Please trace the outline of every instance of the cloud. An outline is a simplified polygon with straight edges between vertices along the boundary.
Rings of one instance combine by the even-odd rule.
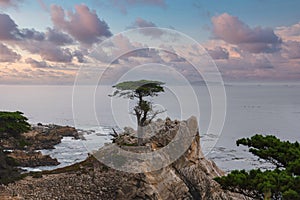
[[[20,60],[21,56],[13,51],[3,44],[0,43],[0,62],[14,62],[18,60]]]
[[[57,29],[47,28],[47,32],[40,32],[33,29],[19,29],[15,22],[11,19],[9,15],[5,14],[0,14],[0,40],[4,41],[12,46],[17,46],[33,54],[38,54],[43,59],[54,62],[62,62],[66,63],[72,61],[73,57],[77,58],[78,62],[84,62],[84,55],[78,50],[72,50],[69,48],[63,48],[63,46],[74,44],[74,40],[68,34],[64,33]],[[5,48],[2,49],[7,52],[9,51]],[[14,54],[10,54],[11,56]],[[7,60],[7,58],[4,59]]]
[[[54,62],[65,62],[63,63],[71,62],[73,57],[72,53],[69,48],[61,48],[58,46],[54,44],[47,41],[42,42],[36,41],[26,41],[20,45],[31,53],[35,54],[39,54],[43,59]]]
[[[18,35],[20,35],[20,33],[15,22],[11,19],[9,15],[0,13],[0,28],[1,26],[0,33],[0,40],[16,40]]]
[[[48,28],[46,34],[46,36],[47,40],[57,45],[61,45],[59,46],[71,44],[73,43],[73,39],[67,34],[63,33],[56,29],[54,29]]]
[[[80,51],[79,50],[75,50],[73,53],[73,56],[76,57],[78,62],[81,63],[85,62],[84,54]]]
[[[132,25],[127,28],[141,28],[139,31],[142,34],[146,36],[151,36],[153,38],[158,38],[162,36],[164,32],[161,30],[157,28],[158,29],[143,29],[143,28],[152,27],[157,27],[153,22],[144,20],[145,19],[140,18],[136,18],[136,19]]]
[[[47,4],[42,0],[37,0],[40,6],[44,11],[48,12],[49,10]]]
[[[26,39],[33,40],[41,41],[45,39],[45,34],[41,32],[37,31],[33,29],[23,29],[18,31],[20,32],[19,35],[22,39]]]
[[[236,79],[237,80],[247,79],[252,80],[295,80],[299,80],[300,74],[299,62],[300,58],[300,22],[290,26],[276,28],[273,30],[261,28],[250,28],[238,19],[227,14],[223,14],[223,16],[215,20],[213,23],[215,29],[213,29],[215,38],[207,42],[205,46],[208,50],[214,49],[218,46],[227,50],[229,54],[228,59],[219,59],[215,61],[225,79],[230,80]],[[271,48],[265,49],[266,45]]]
[[[139,48],[135,50],[130,51],[127,53],[121,56],[117,61],[123,66],[123,64],[131,66],[137,66],[141,64],[150,63],[164,63],[164,60],[162,60],[160,53],[157,49],[146,47],[142,48]]]
[[[114,6],[120,9],[123,14],[127,14],[127,10],[129,7],[141,5],[151,6],[155,6],[163,8],[167,7],[166,6],[165,0],[112,0],[111,2],[113,6]]]
[[[294,41],[286,41],[288,42],[284,42],[283,47],[283,55],[289,59],[300,59],[300,42]]]
[[[282,42],[280,51],[277,51],[273,53],[266,53],[254,54],[247,51],[241,50],[239,46],[232,44],[227,43],[222,40],[211,40],[204,45],[207,49],[213,49],[219,46],[219,47],[224,48],[228,51],[229,55],[229,59],[216,59],[215,62],[225,80],[290,80],[299,80],[300,76],[299,59],[300,61],[300,42],[294,41],[284,41]]]
[[[2,73],[4,72],[4,75],[1,76],[1,70],[0,73],[0,84],[69,84],[73,82],[74,82],[74,75],[75,74],[66,72],[53,70],[49,69],[45,69],[37,68],[32,70],[30,69],[26,69],[26,68],[22,70],[13,68],[7,68],[9,69],[4,69]]]
[[[228,50],[222,47],[218,46],[213,49],[207,50],[209,54],[212,58],[216,60],[221,59],[227,59],[229,58],[229,54]]]
[[[225,80],[239,80],[243,79],[244,80],[249,79],[253,80],[260,79],[265,79],[270,78],[271,80],[276,72],[275,68],[274,63],[269,60],[266,56],[259,56],[259,54],[256,54],[252,55],[248,53],[241,56],[243,57],[237,58],[231,58],[227,60],[216,60],[216,63],[222,75]]]
[[[182,64],[180,63],[186,62],[186,59],[182,57],[175,53],[175,50],[171,47],[167,47],[166,49],[163,45],[159,47],[162,49],[160,49],[159,54],[159,55],[161,58],[165,63],[165,64],[172,63],[177,63]]]
[[[52,66],[48,64],[44,61],[37,61],[31,58],[27,58],[25,61],[26,63],[31,65],[31,67],[36,68],[53,68]]]
[[[284,40],[288,40],[299,41],[300,43],[300,22],[297,23],[291,26],[285,26],[277,27],[275,30],[276,34],[277,34]]]
[[[269,53],[273,52],[278,51],[281,43],[281,39],[274,33],[273,29],[269,28],[263,28],[259,27],[251,28],[246,24],[239,20],[238,17],[232,16],[226,13],[216,16],[212,17],[213,29],[212,29],[214,36],[218,39],[224,40],[226,42],[237,45],[242,49],[248,51],[252,53]]]
[[[99,41],[105,37],[109,37],[112,35],[107,24],[104,20],[100,20],[95,11],[91,11],[86,5],[75,5],[75,12],[69,11],[67,13],[67,17],[65,11],[61,7],[56,5],[51,5],[51,18],[54,25],[57,29],[65,31],[77,40],[82,43],[87,44],[92,44]]]
[[[125,53],[125,54],[137,49],[143,48],[144,47],[140,44],[131,42],[128,37],[127,37],[122,34],[118,34],[113,37],[108,41],[94,49],[94,51],[89,55],[93,58],[102,62],[107,63],[117,62],[116,60]]]
[[[9,7],[17,7],[19,3],[23,2],[23,0],[0,0],[0,7],[8,8]]]
[[[0,33],[0,40],[4,41],[15,40],[23,40],[27,39],[32,40],[37,40],[41,41],[45,39],[45,37],[44,33],[37,31],[33,29],[19,29],[15,22],[13,21],[9,15],[5,14],[0,14],[0,28],[1,26]]]
[[[148,27],[156,27],[156,26],[153,22],[147,21],[141,18],[137,18],[133,24],[133,26],[141,28]]]

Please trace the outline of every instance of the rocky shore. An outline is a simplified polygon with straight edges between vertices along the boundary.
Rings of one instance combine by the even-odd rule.
[[[200,138],[198,132],[196,117],[192,117],[186,121],[171,121],[170,119],[157,121],[151,128],[153,135],[144,141],[144,148],[136,147],[136,141],[134,138],[134,131],[125,131],[124,134],[118,135],[114,138],[115,143],[106,146],[88,157],[85,161],[63,168],[58,169],[51,171],[45,171],[40,174],[41,178],[33,178],[37,176],[28,176],[22,180],[7,185],[0,188],[4,195],[17,199],[41,199],[45,200],[60,199],[64,200],[75,199],[147,199],[151,200],[168,199],[189,199],[194,200],[198,199],[207,200],[226,200],[231,199],[235,200],[250,199],[242,195],[222,190],[220,186],[213,178],[224,174],[224,172],[217,167],[214,162],[207,159],[203,156],[200,145]],[[149,171],[148,169],[155,166],[149,162],[132,160],[118,157],[120,162],[117,167],[114,162],[108,167],[97,160],[95,157],[99,158],[111,150],[113,146],[124,147],[128,151],[136,152],[145,149],[149,154],[160,150],[169,145],[178,134],[183,134],[184,137],[191,136],[191,142],[186,151],[179,155],[179,158],[173,163],[155,171]],[[135,169],[136,166],[144,166],[145,172],[137,173],[127,173],[128,169]],[[173,144],[180,145],[185,145],[185,139]],[[170,155],[163,154],[164,160],[172,159]],[[122,172],[113,168],[124,169]]]
[[[31,150],[52,149],[53,149],[55,145],[60,143],[63,137],[73,137],[74,139],[78,139],[82,138],[82,137],[74,127],[54,125],[55,124],[45,125],[39,124],[36,126],[32,126],[32,130],[29,132],[23,134],[26,140],[30,145],[26,146],[26,148],[24,149]]]
[[[25,167],[49,166],[53,165],[57,165],[60,163],[56,160],[47,155],[42,155],[42,153],[36,150],[49,149],[53,149],[55,145],[59,144],[63,137],[73,137],[74,139],[78,139],[83,138],[74,127],[54,125],[45,125],[40,124],[32,126],[31,131],[24,133],[19,137],[4,137],[0,139],[0,145],[6,153],[8,157],[13,158],[18,166]]]
[[[40,152],[30,151],[28,152],[20,150],[15,150],[8,154],[9,157],[13,158],[16,162],[18,166],[25,167],[29,167],[46,166],[57,165],[61,164],[57,161],[57,159],[52,158],[48,155],[44,155]]]

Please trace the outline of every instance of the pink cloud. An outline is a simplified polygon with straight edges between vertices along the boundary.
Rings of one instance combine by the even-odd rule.
[[[44,11],[48,12],[49,10],[49,9],[46,3],[42,0],[37,0],[40,6]]]
[[[47,41],[39,42],[41,41],[26,41],[22,43],[21,42],[20,46],[31,53],[35,54],[39,54],[41,57],[43,59],[54,62],[61,62],[65,63],[70,62],[72,61],[73,57],[71,50],[68,48],[61,48],[58,46],[54,44]]]
[[[153,27],[157,27],[153,22],[144,20],[145,19],[140,18],[136,18],[135,22],[128,28],[141,28],[140,31],[143,35],[152,37],[153,38],[158,38],[162,36],[164,32],[162,30],[158,29],[144,29],[142,28]]]
[[[62,46],[73,44],[74,42],[71,36],[56,29],[48,28],[46,32],[40,32],[33,29],[19,29],[16,23],[11,19],[9,15],[5,14],[0,14],[0,41],[3,41],[8,44],[15,47],[16,46],[33,54],[39,54],[41,57],[43,59],[54,62],[71,62],[75,56],[79,62],[84,62],[84,54],[76,50],[71,51],[69,48],[63,48]],[[8,60],[8,54],[12,58],[18,58],[13,53],[9,53],[9,49],[2,46],[2,60]],[[5,57],[4,56],[4,52],[6,52]]]
[[[218,46],[213,49],[209,49],[208,52],[210,56],[214,59],[218,60],[219,59],[228,59],[229,57],[229,53],[227,49],[219,46]]]
[[[13,51],[3,44],[0,43],[0,62],[14,62],[18,60],[20,60],[21,56]]]
[[[118,57],[124,54],[129,56],[133,56],[138,54],[137,53],[132,53],[137,49],[145,48],[142,44],[136,43],[131,42],[128,37],[127,37],[122,34],[118,34],[113,37],[107,42],[103,46],[99,46],[95,52],[90,55],[94,58],[100,61],[105,63],[109,63],[113,62],[113,63],[117,62]]]
[[[44,61],[37,61],[31,58],[27,58],[25,61],[26,63],[31,65],[33,68],[53,68],[52,66],[48,64]]]
[[[137,27],[143,28],[146,27],[156,27],[156,26],[153,22],[147,21],[141,18],[137,18],[134,23],[133,25]]]
[[[297,23],[291,26],[287,26],[277,27],[276,30],[276,34],[278,34],[281,38],[282,36],[283,40],[288,40],[299,41],[300,43],[300,22]]]
[[[75,12],[69,11],[65,12],[61,7],[56,5],[51,5],[51,18],[55,28],[65,31],[77,40],[82,43],[87,44],[91,44],[100,41],[104,37],[109,37],[112,35],[107,24],[104,20],[100,20],[95,11],[91,11],[87,6],[83,5],[75,5]]]
[[[4,74],[6,74],[1,76],[1,72],[0,75],[0,84],[69,84],[73,82],[74,82],[74,74],[67,73],[62,71],[58,71],[46,69],[33,69],[35,70],[27,69],[21,70],[13,68],[9,69],[5,69]]]
[[[239,20],[238,17],[232,16],[226,13],[216,16],[212,17],[213,29],[213,33],[216,38],[223,40],[228,43],[238,45],[242,49],[248,51],[252,53],[268,53],[278,51],[281,43],[281,39],[274,33],[273,29],[269,28],[263,28],[259,27],[251,28],[246,24]]]
[[[294,41],[286,41],[285,43],[284,41],[283,47],[284,45],[283,50],[283,54],[289,59],[300,59],[300,42]]]
[[[24,0],[0,0],[0,7],[5,7],[3,8],[12,7],[17,7],[19,3],[20,3]]]

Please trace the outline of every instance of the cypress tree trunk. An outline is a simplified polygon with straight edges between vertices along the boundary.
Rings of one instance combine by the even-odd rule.
[[[142,126],[140,125],[139,124],[137,130],[138,142],[138,146],[141,146],[143,143],[143,131],[144,131]]]
[[[270,190],[266,192],[264,192],[264,200],[271,200],[271,191]]]

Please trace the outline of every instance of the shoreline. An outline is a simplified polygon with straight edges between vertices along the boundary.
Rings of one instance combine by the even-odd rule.
[[[75,129],[81,134],[81,139],[77,140],[71,137],[63,137],[60,143],[54,145],[52,149],[45,149],[37,150],[42,152],[43,155],[48,155],[53,158],[57,159],[60,163],[59,165],[53,166],[23,167],[29,171],[36,171],[51,170],[59,168],[68,166],[79,162],[84,160],[92,151],[102,147],[106,143],[111,143],[110,137],[108,132],[103,132],[103,133],[96,130],[86,129]],[[257,168],[266,169],[272,169],[275,167],[267,162],[263,160],[259,160],[245,149],[243,151],[240,146],[239,148],[235,147],[232,149],[220,146],[217,146],[212,149],[212,151],[205,156],[217,163],[227,174],[233,170],[238,169],[246,169],[248,170]],[[93,144],[90,146],[89,142],[96,139],[97,140],[102,140],[98,147]],[[206,142],[202,140],[209,139],[211,138],[201,138],[201,142]],[[75,155],[73,150],[78,147],[75,153]],[[106,125],[106,131],[110,129],[108,129]],[[232,168],[233,165],[236,168]],[[87,136],[88,140],[85,138]]]

